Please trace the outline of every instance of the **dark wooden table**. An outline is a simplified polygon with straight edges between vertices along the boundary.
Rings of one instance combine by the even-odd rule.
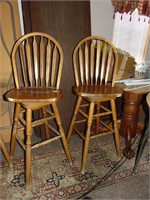
[[[123,111],[121,119],[120,130],[120,135],[124,137],[125,139],[125,145],[126,145],[123,153],[125,157],[129,159],[133,157],[135,153],[134,152],[131,147],[131,140],[136,136],[138,125],[138,119],[139,107],[144,94],[148,94],[146,93],[150,92],[150,86],[145,86],[147,87],[135,88],[129,90],[125,89],[123,97],[124,98]]]

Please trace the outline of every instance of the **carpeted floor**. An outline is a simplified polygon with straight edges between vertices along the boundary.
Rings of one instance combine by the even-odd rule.
[[[33,199],[39,200],[52,199],[95,199],[149,199],[149,144],[145,149],[135,174],[132,173],[134,162],[134,158],[130,160],[126,160],[124,157],[118,162],[114,145],[113,136],[107,136],[91,141],[88,156],[87,165],[86,167],[87,171],[84,176],[80,172],[82,148],[82,140],[76,136],[72,136],[69,145],[74,164],[71,168],[68,163],[60,142],[58,141],[46,146],[32,151],[32,167],[31,186],[28,191],[24,189],[24,163],[23,154],[18,145],[15,153],[14,168],[10,169],[2,156],[1,155],[0,174],[0,200]],[[121,137],[121,142],[122,150],[124,147],[124,139]],[[138,143],[138,138],[134,144],[134,148]],[[92,191],[88,193],[89,189]]]
[[[93,199],[108,199],[115,200],[113,199],[125,200],[130,199],[134,200],[141,199],[145,200],[150,199],[149,188],[149,176],[147,173],[146,175],[138,176],[131,179],[126,180],[121,182],[122,183],[117,183],[110,186],[105,187],[98,190],[96,190],[87,196]]]
[[[134,177],[130,179],[113,184],[108,186],[99,188],[100,189],[95,190],[87,195],[85,195],[82,199],[105,200],[116,200],[114,199],[123,200],[146,200],[150,199],[149,188],[149,178],[148,174],[145,174],[145,175]]]

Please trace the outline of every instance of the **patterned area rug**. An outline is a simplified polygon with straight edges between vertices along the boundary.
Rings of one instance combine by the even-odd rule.
[[[0,199],[10,200],[33,199],[39,200],[54,199],[67,199],[71,198],[75,199],[82,194],[86,192],[90,189],[96,184],[111,170],[115,167],[117,162],[118,162],[114,145],[113,137],[107,136],[95,140],[95,141],[90,144],[86,169],[86,173],[83,175],[80,173],[81,161],[82,146],[78,144],[74,147],[70,149],[74,164],[73,166],[70,166],[62,149],[60,149],[55,152],[54,151],[46,153],[39,155],[32,155],[32,168],[31,187],[27,190],[25,190],[24,185],[24,160],[14,160],[14,169],[9,169],[7,162],[1,163],[0,166],[1,171],[0,172]],[[148,175],[149,167],[149,155],[148,144],[143,152],[142,157],[138,166],[137,171],[134,175],[132,172],[134,164],[134,158],[127,160],[106,179],[99,187],[102,187],[126,180],[127,179],[147,173]],[[121,145],[124,149],[124,139],[121,139]],[[135,147],[138,143],[139,137],[134,144]]]

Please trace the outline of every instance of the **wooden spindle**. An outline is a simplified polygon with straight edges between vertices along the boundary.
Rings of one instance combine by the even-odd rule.
[[[47,44],[46,51],[46,88],[49,84],[50,78],[50,72],[51,58],[51,50],[52,52],[50,41],[49,39]]]
[[[52,66],[51,70],[52,68],[51,75],[51,86],[54,86],[55,76],[55,72],[56,74],[55,69],[55,68],[57,57],[57,50],[56,46],[54,46],[52,60]]]
[[[45,82],[44,75],[45,71],[44,66],[45,56],[44,58],[45,53],[44,48],[44,42],[43,37],[41,37],[40,44],[40,76],[41,86],[44,86]]]
[[[93,80],[94,76],[94,49],[95,47],[93,39],[90,46],[90,53],[91,51],[90,56],[90,75],[91,83],[93,86],[94,82]]]
[[[112,48],[110,48],[108,56],[107,64],[105,78],[105,85],[106,85],[108,81],[108,77],[110,69],[112,58],[112,52],[113,54]]]
[[[26,49],[27,63],[28,70],[29,76],[29,82],[30,86],[33,86],[33,82],[32,84],[33,81],[32,76],[32,65],[31,60],[32,60],[31,56],[31,52],[30,45],[28,39],[26,39],[26,44],[25,45]]]
[[[23,76],[23,83],[26,88],[28,84],[27,83],[26,71],[24,57],[24,49],[22,45],[24,44],[20,45],[18,49],[19,53],[21,68]]]
[[[99,39],[96,44],[96,64],[95,77],[95,83],[97,86],[98,79],[100,68],[100,55],[101,45]]]
[[[87,42],[86,40],[85,47],[85,76],[86,84],[88,84],[89,80],[89,51],[87,43]]]
[[[79,61],[80,69],[81,83],[84,84],[84,70],[83,57],[83,52],[80,46],[79,51]]]
[[[101,65],[100,78],[100,83],[101,85],[103,80],[104,74],[104,72],[106,60],[107,50],[107,46],[105,42],[102,52],[102,61]]]
[[[34,35],[33,44],[33,56],[34,68],[35,78],[35,82],[36,86],[38,86],[39,74],[38,58],[37,46],[37,42],[35,37]]]

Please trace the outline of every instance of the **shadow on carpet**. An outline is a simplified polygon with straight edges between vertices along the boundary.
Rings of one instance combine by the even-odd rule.
[[[115,150],[113,137],[109,136],[110,137],[105,136],[94,141],[94,143],[90,144],[86,168],[86,172],[83,176],[80,171],[81,165],[81,159],[82,149],[81,145],[74,145],[76,146],[70,149],[74,165],[70,166],[68,162],[64,153],[63,149],[60,149],[55,152],[49,152],[39,155],[32,155],[31,174],[31,187],[27,190],[25,190],[24,169],[24,160],[13,160],[14,168],[12,169],[9,168],[7,162],[0,163],[0,183],[1,181],[0,189],[0,200],[7,199],[5,200],[12,199],[37,199],[35,200],[44,199],[52,199],[50,200],[76,198],[90,190],[90,189],[96,185],[100,185],[99,187],[105,187],[112,184],[117,183],[136,176],[140,176],[149,172],[149,155],[148,144],[145,148],[136,172],[134,175],[132,172],[134,164],[134,158],[127,160],[122,164],[118,165],[118,161]],[[137,146],[139,140],[139,136],[135,141],[134,146]],[[121,138],[121,146],[124,147],[124,140],[125,139]],[[106,176],[110,171],[114,171],[110,176]]]

